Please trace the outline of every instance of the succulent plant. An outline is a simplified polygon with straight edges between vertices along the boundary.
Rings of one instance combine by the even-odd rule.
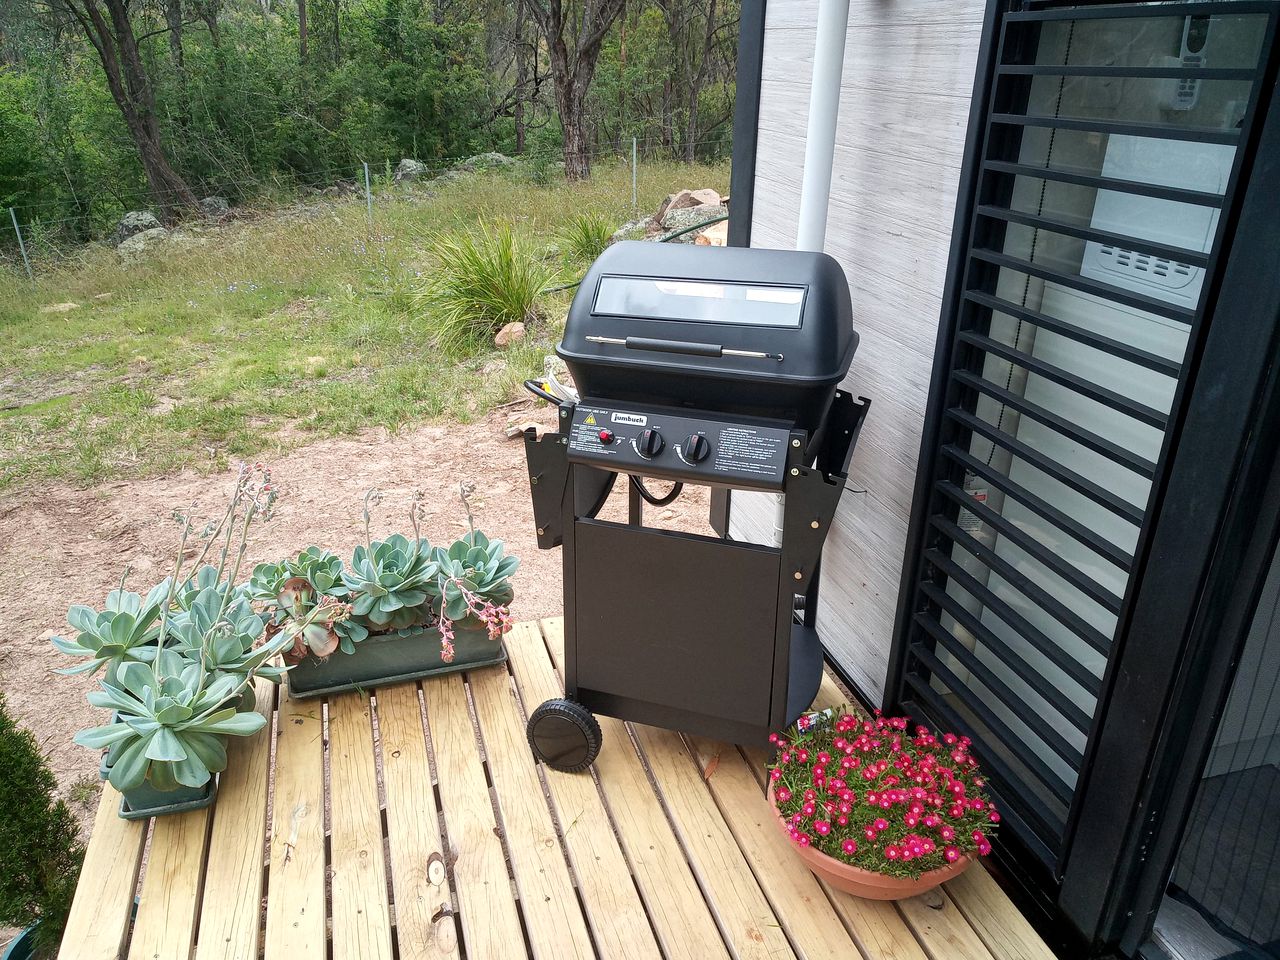
[[[188,610],[197,597],[204,591],[212,589],[217,591],[219,598],[230,595],[229,602],[248,596],[248,587],[244,585],[235,585],[227,581],[221,581],[218,569],[211,565],[203,565],[187,580],[179,584],[174,593],[174,603],[178,610]]]
[[[268,629],[273,632],[284,629],[293,639],[292,645],[285,648],[287,658],[299,662],[308,652],[322,659],[333,652],[332,635],[336,635],[337,641],[344,653],[354,653],[355,645],[369,635],[367,627],[351,617],[344,604],[325,602],[348,597],[349,591],[342,578],[343,566],[341,558],[329,551],[312,545],[293,558],[275,564],[265,563],[255,567],[248,589],[253,600],[265,603],[271,615]]]
[[[309,546],[295,557],[276,563],[263,563],[256,566],[252,574],[249,585],[250,596],[254,601],[275,602],[286,581],[295,577],[305,578],[320,594],[338,598],[348,596],[348,590],[342,578],[343,564],[341,559],[330,551],[314,546]]]
[[[110,748],[112,761],[109,776],[112,785],[123,792],[137,787],[147,780],[158,790],[174,790],[180,785],[200,788],[227,765],[226,735],[248,736],[263,728],[267,718],[255,711],[241,712],[225,705],[244,690],[250,678],[221,672],[211,672],[171,650],[162,652],[152,664],[129,662],[122,664],[113,678],[102,680],[101,688],[88,694],[89,703],[116,711],[114,722],[82,731],[75,736],[76,743],[94,749]]]
[[[265,622],[253,609],[244,591],[236,591],[238,595],[224,605],[225,591],[209,585],[191,598],[187,609],[173,612],[169,618],[168,632],[174,643],[174,648],[190,661],[201,664],[206,671],[219,671],[238,676],[261,676],[277,683],[286,670],[267,661],[287,647],[285,640],[271,637],[264,641]]]
[[[79,632],[74,640],[56,636],[52,638],[53,646],[66,655],[88,658],[83,663],[56,671],[67,675],[93,673],[108,664],[108,674],[125,662],[147,662],[154,659],[162,612],[169,592],[169,581],[165,580],[149,591],[145,598],[122,588],[109,592],[103,611],[97,611],[86,605],[73,605],[67,613],[67,622]]]
[[[505,555],[504,545],[501,540],[489,540],[483,532],[474,530],[447,548],[435,548],[434,557],[438,570],[432,588],[433,599],[432,604],[435,615],[453,621],[460,621],[479,613],[475,608],[477,600],[499,608],[505,606],[513,600],[514,592],[509,579],[519,565],[518,558]]]
[[[342,573],[343,581],[350,592],[353,615],[382,630],[396,630],[425,622],[428,612],[428,588],[436,576],[437,564],[427,538],[416,537],[412,539],[400,534],[393,534],[384,541],[373,541],[355,548],[350,568]]]

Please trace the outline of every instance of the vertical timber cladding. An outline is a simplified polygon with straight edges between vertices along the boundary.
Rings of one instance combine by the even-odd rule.
[[[818,627],[828,652],[864,695],[878,701],[884,690],[918,453],[944,281],[972,87],[984,15],[983,0],[896,0],[892,3],[853,3],[850,10],[826,248],[842,265],[851,286],[855,326],[862,338],[845,386],[853,394],[874,397],[875,407],[863,429],[844,498],[824,551]],[[751,237],[753,247],[793,248],[795,244],[818,0],[775,0],[767,5]],[[736,491],[732,501],[732,534],[737,539],[771,543],[777,504],[772,496]]]
[[[1276,7],[1267,2],[1030,6],[995,17],[986,89],[967,150],[964,191],[926,425],[889,689],[911,713],[975,738],[1013,831],[1053,870],[1060,861],[1081,770],[1088,762],[1115,641],[1122,635],[1168,453],[1187,401],[1185,362],[1204,336],[1227,220],[1239,183],[1240,143],[1248,141]]]

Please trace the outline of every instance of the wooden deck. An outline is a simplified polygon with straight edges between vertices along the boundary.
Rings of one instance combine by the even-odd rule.
[[[256,737],[235,744],[214,808],[145,822],[125,822],[115,815],[120,796],[106,784],[60,957],[64,960],[255,960],[333,959],[518,958],[864,958],[868,960],[1049,960],[1052,955],[983,869],[975,867],[940,891],[894,905],[861,900],[822,887],[793,854],[762,797],[763,754],[601,717],[606,742],[593,776],[559,774],[533,764],[523,735],[528,710],[560,692],[561,622],[521,623],[508,637],[509,669],[493,668],[319,701],[294,701],[264,683],[258,707],[276,720]],[[835,686],[826,683],[819,701],[839,701]]]

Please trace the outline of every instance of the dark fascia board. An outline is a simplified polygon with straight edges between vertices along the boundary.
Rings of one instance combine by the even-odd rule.
[[[742,0],[741,4],[733,132],[730,194],[731,212],[728,231],[728,245],[744,247],[750,246],[758,136],[758,128],[765,28],[766,0]]]

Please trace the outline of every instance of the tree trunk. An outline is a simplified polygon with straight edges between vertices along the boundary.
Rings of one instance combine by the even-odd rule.
[[[299,62],[305,66],[308,58],[307,8],[307,0],[297,0],[299,43]]]
[[[97,0],[64,0],[65,6],[79,22],[98,54],[111,92],[137,149],[152,195],[162,219],[169,223],[177,219],[182,209],[196,207],[196,198],[184,179],[172,168],[162,146],[153,93],[144,69],[124,0],[104,0],[110,20],[109,25]]]
[[[181,0],[165,0],[164,15],[169,34],[169,44],[172,61],[181,81],[183,75],[185,71],[185,63],[182,34],[183,30],[183,16]]]

